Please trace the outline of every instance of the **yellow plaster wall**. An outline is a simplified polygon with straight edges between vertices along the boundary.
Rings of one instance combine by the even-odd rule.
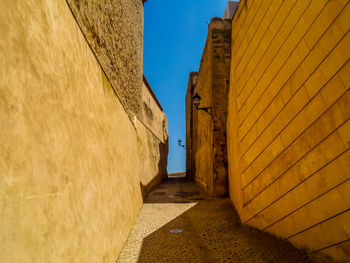
[[[2,128],[0,134],[0,251],[1,262],[114,262],[117,257],[142,204],[142,178],[158,175],[161,159],[160,142],[149,136],[150,132],[146,128],[142,131],[129,118],[88,46],[65,1],[57,0],[35,0],[21,1],[5,0],[0,2],[0,124]]]
[[[246,0],[241,2],[232,22],[232,52],[229,100],[228,133],[228,147],[230,194],[243,222],[274,234],[290,241],[300,247],[310,248],[314,253],[325,253],[338,260],[350,260],[350,186],[349,182],[350,110],[350,67],[349,63],[350,51],[350,5],[348,0],[295,0],[291,1],[273,0]]]

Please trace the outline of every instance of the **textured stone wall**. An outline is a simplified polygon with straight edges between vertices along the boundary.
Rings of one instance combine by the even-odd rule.
[[[194,111],[195,109],[193,103],[192,98],[195,94],[194,89],[197,83],[198,77],[198,72],[190,72],[186,94],[185,100],[186,122],[186,177],[192,180],[194,179],[195,171],[195,160],[193,156],[193,152],[192,152],[195,147],[194,143],[195,141],[194,135],[195,133],[194,129],[198,126],[194,122]]]
[[[3,128],[0,134],[0,248],[1,262],[115,262],[142,204],[142,197],[152,184],[165,175],[167,144],[160,140],[136,118],[133,124],[120,102],[79,28],[66,2],[61,0],[32,0],[24,1],[2,0],[0,6],[0,124]],[[121,82],[125,80],[120,72]],[[165,126],[162,134],[167,134]],[[124,56],[122,48],[119,55]]]
[[[106,0],[102,1],[92,0],[66,0],[70,7],[89,44],[93,50],[98,60],[105,72],[113,87],[116,91],[123,105],[131,117],[135,115],[141,116],[141,92],[143,80],[143,0]]]
[[[189,177],[194,179],[211,194],[215,196],[224,196],[228,194],[227,170],[226,135],[227,107],[227,102],[229,83],[230,52],[231,34],[231,20],[223,20],[219,18],[213,18],[209,26],[208,35],[202,58],[200,68],[198,73],[191,73],[186,96],[186,112],[187,124],[186,128],[187,162]],[[213,117],[201,110],[197,110],[192,104],[192,96],[197,92],[201,97],[201,103],[199,107],[212,107],[211,112]]]
[[[200,186],[210,192],[212,191],[213,165],[213,128],[212,119],[209,115],[202,111],[197,111],[195,107],[192,107],[193,132],[192,143],[191,147],[192,147],[191,155],[188,157],[192,159],[193,165],[195,167],[193,177]],[[211,67],[212,58],[211,49],[207,46],[211,45],[211,42],[207,40],[202,56],[202,60],[198,74],[197,82],[193,89],[193,94],[198,93],[201,97],[201,103],[200,107],[208,106],[212,105],[212,65]]]
[[[325,253],[339,260],[350,261],[350,175],[349,171],[350,111],[350,83],[349,48],[350,6],[348,0],[303,0],[297,1],[261,0],[249,1],[241,1],[232,23],[232,53],[228,124],[228,149],[230,194],[243,222],[274,234],[295,244],[300,247],[309,247],[315,254]]]
[[[214,160],[213,167],[213,194],[217,196],[223,196],[228,195],[228,177],[227,150],[226,129],[227,123],[228,97],[230,68],[231,48],[231,20],[226,20],[217,19],[212,21],[210,27],[212,27],[211,39],[212,43],[213,60],[212,65],[213,74],[212,87],[212,99],[213,115],[214,119],[213,124],[213,155]]]

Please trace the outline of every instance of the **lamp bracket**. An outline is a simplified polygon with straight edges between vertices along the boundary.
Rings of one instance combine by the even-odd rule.
[[[206,112],[208,114],[213,118],[212,111],[212,107],[200,107],[202,108],[196,107],[197,110],[202,110]]]

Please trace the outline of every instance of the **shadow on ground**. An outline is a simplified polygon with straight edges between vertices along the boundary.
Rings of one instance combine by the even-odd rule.
[[[188,182],[183,178],[170,178],[167,182],[163,184],[148,195],[144,203],[171,203],[175,204],[188,203],[197,203],[183,213],[143,239],[142,246],[139,257],[138,262],[308,262],[308,258],[306,253],[295,248],[289,243],[255,229],[241,225],[239,218],[232,205],[228,199],[216,198],[211,198],[197,186],[193,182]]]

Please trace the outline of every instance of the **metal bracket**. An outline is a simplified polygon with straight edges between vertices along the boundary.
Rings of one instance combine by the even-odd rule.
[[[212,110],[212,107],[204,107],[200,108],[196,107],[197,110],[203,110],[204,111],[212,117],[213,120]]]

